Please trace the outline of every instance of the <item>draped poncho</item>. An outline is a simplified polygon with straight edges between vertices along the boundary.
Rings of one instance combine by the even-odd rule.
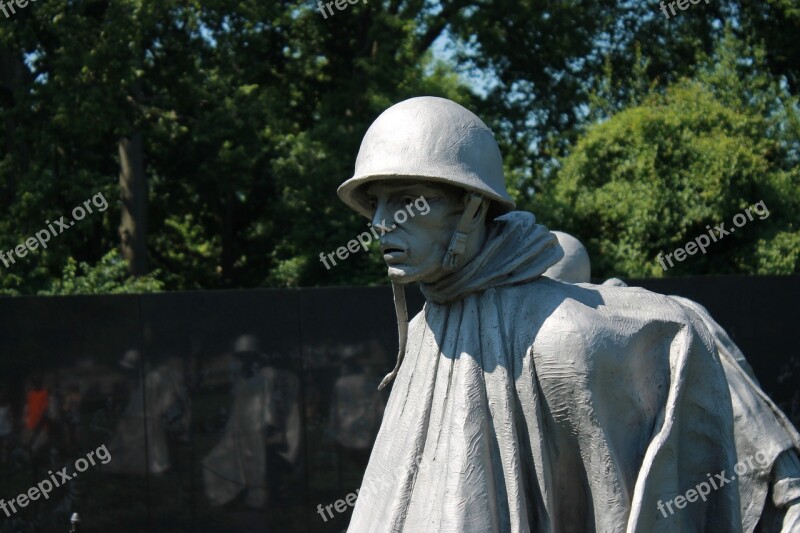
[[[512,212],[495,220],[481,252],[466,265],[435,284],[421,286],[427,301],[422,311],[410,322],[402,360],[350,522],[348,532],[604,532],[741,531],[738,492],[734,481],[670,514],[657,507],[722,471],[729,477],[736,461],[730,395],[712,338],[696,316],[673,300],[642,289],[564,284],[540,275],[562,256],[555,237],[528,213]]]

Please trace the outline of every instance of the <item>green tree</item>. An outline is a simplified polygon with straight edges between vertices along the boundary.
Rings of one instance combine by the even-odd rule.
[[[637,104],[590,128],[567,157],[547,193],[536,198],[534,210],[548,226],[572,232],[586,243],[593,261],[593,275],[600,277],[622,276],[643,277],[689,274],[788,274],[800,271],[800,180],[797,100],[789,96],[764,71],[763,52],[739,43],[729,34],[695,80],[682,80],[661,93],[656,92]],[[762,200],[771,213],[764,221],[757,218],[734,233],[712,244],[705,255],[698,253],[665,272],[656,260],[657,253],[668,253],[724,221],[729,229],[733,215]]]
[[[153,3],[134,0],[79,2],[57,0],[34,5],[0,27],[1,68],[10,76],[0,80],[0,116],[11,134],[0,149],[0,248],[7,250],[99,191],[109,199],[120,198],[103,216],[82,222],[43,251],[0,271],[0,291],[29,294],[47,287],[62,275],[69,259],[94,265],[110,250],[119,246],[137,274],[154,267],[166,289],[273,286],[376,282],[383,278],[377,259],[365,253],[327,273],[316,258],[363,231],[364,223],[337,201],[334,190],[351,172],[361,135],[377,114],[394,101],[420,94],[437,94],[465,101],[471,97],[447,68],[431,58],[429,47],[443,29],[430,5],[420,2],[361,3],[326,19],[304,0],[277,3],[227,0]],[[146,234],[148,262],[143,260],[139,245]]]
[[[31,294],[47,288],[62,276],[69,259],[96,266],[109,250],[119,248],[136,275],[155,269],[165,289],[385,283],[384,269],[377,254],[360,254],[326,272],[318,253],[331,251],[365,229],[364,222],[337,201],[334,188],[351,174],[360,140],[372,120],[391,103],[420,94],[448,96],[474,109],[498,132],[512,191],[522,207],[530,207],[533,190],[546,190],[559,162],[586,125],[598,118],[588,110],[602,98],[608,116],[631,104],[642,87],[660,89],[682,77],[696,75],[698,62],[722,38],[724,21],[733,20],[738,32],[766,42],[763,67],[796,91],[798,47],[790,38],[798,30],[797,10],[789,0],[719,0],[665,20],[655,5],[629,0],[592,2],[439,0],[387,0],[358,3],[325,19],[307,0],[279,2],[239,1],[50,0],[30,5],[0,25],[0,119],[7,133],[0,143],[0,248],[8,251],[45,225],[101,191],[113,204],[106,213],[86,219],[42,250],[0,271],[0,291]],[[430,47],[443,36],[457,44],[451,62],[434,61]],[[469,90],[454,73],[475,72],[486,86]]]
[[[485,81],[485,98],[478,102],[479,114],[493,126],[509,166],[507,170],[517,199],[527,207],[535,191],[545,190],[556,168],[556,159],[567,154],[585,127],[595,122],[596,116],[587,112],[595,94],[613,77],[604,94],[609,108],[616,110],[629,105],[642,86],[663,88],[685,77],[694,77],[705,56],[710,55],[723,36],[725,25],[733,26],[738,37],[748,36],[765,45],[765,66],[776,79],[786,79],[791,94],[798,94],[796,80],[800,79],[800,41],[794,38],[800,30],[800,11],[795,0],[722,0],[696,5],[667,19],[659,9],[659,3],[636,0],[606,0],[587,2],[524,0],[494,0],[490,2],[470,2],[452,18],[451,31],[457,44],[456,53],[458,69],[479,74],[472,77]]]
[[[157,271],[141,276],[132,276],[128,271],[127,264],[115,249],[108,253],[95,265],[89,265],[84,262],[77,263],[72,257],[68,259],[61,276],[53,281],[50,287],[38,293],[42,295],[110,294],[160,292],[163,288],[163,283],[157,279]]]

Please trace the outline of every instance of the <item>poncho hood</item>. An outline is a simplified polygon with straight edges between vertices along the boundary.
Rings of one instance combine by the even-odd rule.
[[[457,271],[432,284],[421,284],[420,288],[426,300],[441,304],[455,301],[468,295],[492,288],[528,282],[540,276],[550,267],[562,259],[564,253],[555,235],[545,227],[536,223],[535,216],[530,212],[513,211],[495,219],[491,225],[484,246],[477,256]],[[394,305],[398,324],[399,350],[395,367],[381,382],[378,389],[383,389],[395,378],[402,362],[407,344],[408,318],[404,287],[397,282],[393,282]]]
[[[545,227],[536,223],[533,213],[514,211],[495,219],[489,230],[486,242],[480,253],[462,268],[433,284],[421,284],[420,288],[426,299],[440,304],[454,301],[466,295],[491,288],[522,283],[532,280],[540,276],[551,266],[560,261],[564,254],[555,235]]]

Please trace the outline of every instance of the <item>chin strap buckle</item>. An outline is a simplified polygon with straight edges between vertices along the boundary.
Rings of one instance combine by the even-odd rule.
[[[483,199],[481,195],[473,192],[469,194],[469,200],[465,209],[460,219],[443,260],[443,268],[448,271],[452,271],[457,268],[459,257],[464,255],[466,248],[470,227],[474,217]]]

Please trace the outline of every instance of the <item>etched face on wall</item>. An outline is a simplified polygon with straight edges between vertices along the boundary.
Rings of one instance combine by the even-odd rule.
[[[380,231],[380,245],[384,260],[388,267],[388,275],[394,281],[405,283],[423,282],[432,283],[449,273],[442,268],[442,262],[464,207],[464,192],[454,187],[427,182],[417,182],[392,180],[371,183],[365,190],[368,199],[375,210],[371,223]]]

